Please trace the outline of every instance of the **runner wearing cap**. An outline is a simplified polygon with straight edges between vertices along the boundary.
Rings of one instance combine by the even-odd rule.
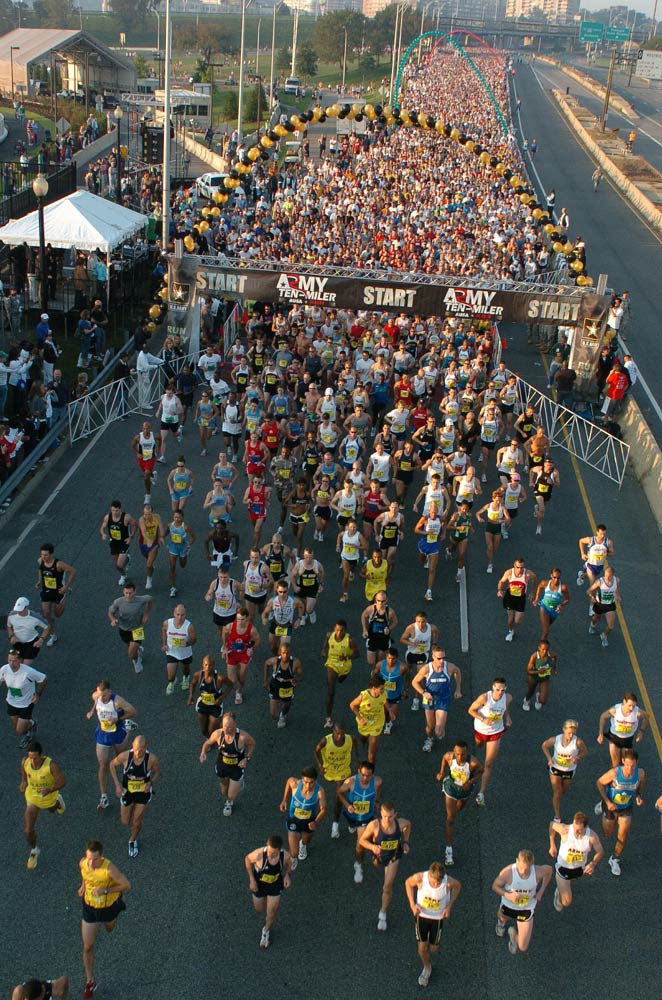
[[[30,600],[26,597],[19,597],[7,619],[7,630],[10,644],[17,650],[22,662],[29,665],[35,660],[52,628],[44,618],[30,611]]]

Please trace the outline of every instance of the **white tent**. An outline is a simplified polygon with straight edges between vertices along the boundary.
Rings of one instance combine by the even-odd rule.
[[[75,248],[79,250],[91,252],[98,249],[107,254],[133,235],[146,227],[148,222],[147,217],[84,190],[79,190],[64,198],[44,207],[45,242],[54,248],[65,249]],[[38,210],[18,219],[12,220],[5,226],[0,228],[0,241],[11,246],[25,243],[33,247],[39,247],[39,229]]]

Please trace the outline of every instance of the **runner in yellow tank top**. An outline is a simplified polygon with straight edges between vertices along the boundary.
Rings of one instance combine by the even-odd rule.
[[[371,675],[369,686],[350,702],[350,709],[356,716],[360,743],[367,748],[367,758],[371,763],[375,762],[379,742],[387,719],[385,706],[387,697],[385,686],[385,678],[377,671]]]
[[[335,624],[332,632],[328,633],[322,651],[322,655],[325,659],[327,681],[326,712],[325,728],[331,729],[333,725],[332,714],[336,683],[343,683],[352,668],[352,661],[358,657],[358,649],[354,641],[347,632],[347,623],[343,620],[338,620]]]
[[[37,846],[35,826],[40,811],[45,810],[58,814],[65,813],[65,804],[59,790],[66,784],[66,780],[59,768],[51,759],[43,754],[41,744],[34,740],[28,744],[27,755],[21,764],[23,778],[19,790],[24,794],[26,802],[25,815],[25,836],[31,850],[27,863],[28,869],[33,870],[37,866],[40,850]]]
[[[83,948],[83,961],[86,977],[86,983],[83,998],[92,998],[97,987],[94,978],[94,969],[95,959],[94,948],[99,931],[102,925],[108,933],[113,930],[120,912],[126,908],[121,896],[132,888],[129,880],[118,870],[114,864],[103,856],[103,845],[97,840],[87,842],[85,855],[79,863],[81,878],[78,894],[82,900],[83,909],[81,928]]]

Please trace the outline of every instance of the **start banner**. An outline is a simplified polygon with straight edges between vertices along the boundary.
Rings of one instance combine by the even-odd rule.
[[[256,268],[237,266],[230,262],[194,256],[169,257],[170,300],[175,309],[186,309],[200,295],[283,304],[375,311],[403,311],[409,314],[451,316],[473,320],[507,321],[550,325],[593,324],[599,329],[607,314],[610,298],[589,292],[565,291],[560,285],[558,291],[549,291],[549,286],[541,286],[540,291],[533,282],[530,290],[498,288],[473,282],[448,284],[442,279],[419,283],[408,281],[406,274],[393,275],[388,279],[378,279],[356,272],[349,275],[328,275],[321,269],[292,267],[274,262],[273,268]]]

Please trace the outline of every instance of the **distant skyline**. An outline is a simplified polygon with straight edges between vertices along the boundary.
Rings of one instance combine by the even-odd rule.
[[[580,4],[581,9],[593,11],[600,10],[619,5],[613,2],[605,2],[605,0],[583,0]],[[627,4],[630,10],[634,10],[647,16],[652,18],[654,0],[650,0],[649,4],[640,2]]]

